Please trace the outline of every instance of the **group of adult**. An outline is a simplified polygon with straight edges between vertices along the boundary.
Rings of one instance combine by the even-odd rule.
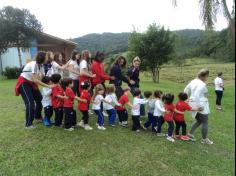
[[[97,52],[93,60],[91,60],[91,54],[88,50],[84,50],[81,55],[79,52],[73,52],[69,61],[63,65],[61,63],[62,55],[59,53],[54,54],[51,52],[44,52],[40,51],[36,56],[35,61],[30,62],[25,65],[21,74],[17,81],[15,89],[16,91],[16,95],[21,95],[26,107],[26,127],[33,126],[33,119],[42,119],[41,110],[42,112],[42,103],[41,105],[42,96],[39,90],[38,85],[50,88],[53,86],[42,83],[41,79],[44,75],[51,76],[52,74],[59,73],[63,78],[65,69],[69,72],[69,76],[73,81],[73,90],[79,97],[80,91],[80,83],[87,81],[91,83],[91,95],[93,89],[96,85],[101,84],[105,87],[105,81],[109,81],[109,83],[115,85],[117,98],[121,97],[123,93],[122,86],[123,81],[131,88],[131,92],[140,87],[140,81],[139,77],[141,61],[139,57],[135,57],[131,65],[125,75],[121,70],[127,66],[127,62],[124,56],[118,56],[110,69],[110,74],[106,73],[104,67],[103,62],[106,56],[101,52]],[[184,91],[189,94],[190,100],[190,104],[193,106],[201,106],[205,110],[194,114],[196,121],[193,125],[189,133],[193,135],[196,128],[202,125],[202,131],[203,139],[206,138],[208,131],[208,114],[210,113],[208,100],[206,95],[207,91],[207,87],[206,82],[209,75],[209,70],[201,70],[196,78],[187,85]],[[222,73],[219,73],[215,81],[215,85],[217,97],[217,109],[221,110],[221,100],[224,88],[223,86]],[[144,107],[141,111],[141,117],[145,114]]]

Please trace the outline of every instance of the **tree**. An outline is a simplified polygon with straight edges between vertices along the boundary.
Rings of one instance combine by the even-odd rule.
[[[214,27],[215,22],[217,21],[217,17],[216,17],[219,12],[220,9],[222,9],[224,15],[228,22],[232,39],[233,48],[235,48],[235,0],[232,0],[233,2],[232,12],[231,13],[227,5],[226,0],[199,0],[199,1],[201,8],[201,17],[202,19],[206,29],[208,30],[212,30]],[[176,6],[177,6],[177,0],[172,0],[173,5]]]
[[[150,25],[145,33],[138,33],[134,30],[135,31],[131,33],[129,37],[129,43],[128,45],[130,53],[134,56],[137,55],[142,59],[142,66],[148,69],[151,69],[152,73],[153,81],[159,83],[159,76],[160,70],[162,65],[167,62],[172,58],[171,55],[173,53],[174,49],[174,38],[170,31],[166,30],[162,27],[158,26],[154,23]]]
[[[31,46],[31,42],[33,39],[37,37],[38,32],[42,32],[42,27],[40,23],[36,18],[35,16],[30,13],[27,9],[22,9],[14,8],[10,6],[7,6],[0,10],[0,53],[4,53],[9,47],[17,47],[19,59],[20,67],[22,67],[21,50],[23,50],[30,47]]]

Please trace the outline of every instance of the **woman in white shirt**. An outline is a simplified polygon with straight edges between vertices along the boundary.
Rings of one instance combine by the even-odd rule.
[[[45,74],[43,64],[45,63],[46,59],[46,53],[44,52],[39,52],[36,56],[36,61],[34,61],[30,62],[25,65],[21,74],[17,81],[15,89],[16,96],[17,96],[21,95],[26,107],[26,120],[25,127],[28,129],[32,129],[36,127],[33,124],[33,120],[36,119],[42,119],[41,110],[42,112],[42,106],[41,99],[42,101],[42,96],[39,90],[38,85],[44,86],[45,87],[52,88],[52,86],[46,84],[40,81]]]
[[[188,135],[192,141],[196,141],[196,140],[193,134],[196,129],[201,125],[202,125],[202,138],[201,143],[206,144],[213,144],[213,142],[207,138],[208,132],[208,116],[210,112],[208,99],[206,95],[208,91],[207,87],[206,82],[209,76],[209,70],[205,69],[202,69],[198,74],[197,78],[193,80],[185,87],[184,92],[188,94],[190,98],[189,99],[189,104],[194,108],[202,108],[203,110],[199,112],[193,112],[192,115],[196,120],[196,121],[192,126]]]
[[[217,74],[219,75],[215,78],[214,83],[215,87],[216,99],[216,106],[217,110],[222,110],[221,103],[222,98],[223,96],[224,86],[222,77],[223,73],[221,72]]]

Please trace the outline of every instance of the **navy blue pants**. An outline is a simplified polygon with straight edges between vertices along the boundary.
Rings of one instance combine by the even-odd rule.
[[[44,107],[44,112],[45,118],[49,118],[50,119],[52,117],[53,113],[53,107],[51,106],[48,106]]]
[[[124,110],[117,110],[118,118],[119,118],[119,122],[128,121],[128,113],[126,109]]]
[[[104,118],[103,114],[101,110],[94,110],[94,111],[98,118],[98,122],[99,126],[103,126],[104,124]]]
[[[109,116],[109,123],[110,125],[114,125],[116,120],[116,114],[117,114],[115,109],[110,109],[112,110],[107,110],[107,112]]]
[[[26,121],[25,126],[29,126],[33,124],[33,120],[36,119],[42,119],[41,110],[42,112],[42,106],[41,99],[42,101],[42,96],[39,90],[35,90],[32,86],[26,83],[24,83],[20,86],[20,90],[19,91],[25,104],[26,110]]]
[[[140,129],[140,116],[132,116],[133,126],[132,125],[132,130],[135,131]]]
[[[76,112],[73,108],[69,108],[65,107],[64,109],[65,117],[64,123],[64,127],[67,129],[71,128],[71,127],[76,125]]]
[[[174,126],[174,122],[172,121],[167,121],[168,125],[168,136],[171,137],[173,136]]]
[[[161,133],[161,130],[162,126],[164,123],[165,122],[163,116],[158,116],[160,117],[154,117],[157,121],[157,133]]]
[[[58,107],[60,108],[54,108],[55,116],[55,121],[54,125],[57,126],[61,126],[62,125],[63,117],[63,107]]]
[[[79,87],[79,79],[75,80],[73,80],[73,85],[72,89],[75,94],[75,95],[80,96]]]
[[[216,105],[221,106],[221,102],[223,95],[223,91],[219,91],[217,90],[215,91],[216,95]]]
[[[186,126],[187,126],[185,121],[175,121],[176,126],[175,131],[175,135],[179,135],[180,128],[182,127],[182,135],[185,136],[186,134]]]
[[[82,119],[84,123],[84,124],[88,124],[89,116],[88,110],[84,110],[86,111],[81,111],[81,112],[83,115]]]
[[[155,132],[156,132],[157,124],[157,118],[154,117],[152,113],[148,113],[148,120],[145,122],[144,127],[147,128],[151,125],[152,125],[152,131]]]

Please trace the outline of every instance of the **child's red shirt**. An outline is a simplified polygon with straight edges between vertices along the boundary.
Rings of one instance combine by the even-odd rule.
[[[179,100],[176,104],[176,109],[181,112],[189,111],[192,110],[192,107],[187,103],[185,101]],[[182,114],[174,113],[174,120],[180,122],[184,121],[185,120],[184,118],[184,114]]]
[[[88,91],[84,91],[84,89],[81,93],[81,94],[80,98],[83,99],[87,100],[87,103],[86,103],[79,101],[78,104],[78,109],[81,111],[87,111],[89,108],[89,106],[91,99],[90,93]]]
[[[125,110],[125,103],[126,105],[129,101],[129,100],[128,96],[124,94],[124,95],[121,96],[118,102],[119,103],[123,106],[116,106],[115,109],[118,110]]]
[[[175,107],[174,104],[165,104],[164,106],[166,111],[170,111],[169,112],[165,112],[164,115],[164,120],[168,122],[169,121],[173,121],[173,116]]]
[[[69,99],[64,99],[64,103],[63,107],[69,108],[73,108],[74,101],[75,95],[75,94],[71,88],[69,87],[67,87],[65,91],[65,96],[69,97],[67,98]]]
[[[57,96],[59,95],[64,96],[64,92],[63,88],[59,85],[56,86],[52,88],[52,92],[51,96],[52,104],[53,108],[56,108],[63,107],[63,99],[58,98]]]

